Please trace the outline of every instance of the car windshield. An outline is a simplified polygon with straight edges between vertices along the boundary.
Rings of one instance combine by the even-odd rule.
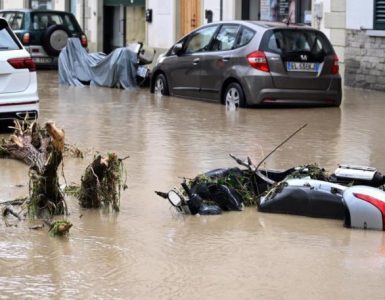
[[[330,44],[326,38],[322,33],[316,31],[310,30],[286,29],[280,29],[268,32],[264,40],[262,47],[264,48],[263,50],[281,54],[295,52],[309,52],[315,55],[322,54],[327,55],[333,53],[333,50]]]
[[[75,19],[71,16],[67,14],[51,13],[44,12],[40,12],[38,13],[34,13],[31,15],[32,29],[35,30],[44,30],[49,27],[53,25],[62,25],[66,27],[68,31],[73,32],[75,32],[79,30],[76,23]]]
[[[4,28],[0,30],[0,51],[9,50],[18,50],[22,48],[19,45],[11,35],[10,31],[8,28]]]

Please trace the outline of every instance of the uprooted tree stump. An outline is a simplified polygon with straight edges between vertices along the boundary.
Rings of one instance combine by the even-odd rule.
[[[30,167],[29,173],[30,181],[30,196],[27,202],[29,215],[35,217],[47,217],[66,213],[66,206],[63,194],[59,185],[58,168],[62,161],[64,148],[64,131],[56,127],[53,122],[47,122],[42,129],[36,121],[31,123],[15,121],[14,132],[8,140],[2,140],[0,143],[1,154],[24,162]]]
[[[98,155],[94,158],[93,162],[87,166],[84,174],[81,179],[81,183],[80,188],[76,195],[79,200],[80,206],[84,208],[99,208],[104,207],[108,208],[111,207],[114,211],[119,211],[120,201],[120,190],[126,188],[125,181],[123,178],[125,176],[124,172],[123,161],[127,158],[120,159],[115,153],[111,153],[104,157]]]

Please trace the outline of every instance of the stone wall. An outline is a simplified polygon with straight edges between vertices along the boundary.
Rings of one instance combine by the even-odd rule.
[[[346,37],[345,62],[345,85],[355,87],[379,90],[385,91],[385,37],[377,36],[369,36],[365,30],[346,30]]]

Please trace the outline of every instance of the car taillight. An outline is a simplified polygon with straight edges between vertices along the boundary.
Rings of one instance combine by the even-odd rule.
[[[9,59],[7,60],[10,65],[16,69],[29,69],[30,72],[35,71],[36,71],[36,66],[32,59],[33,58],[27,57],[29,58],[19,58]]]
[[[84,35],[81,35],[81,44],[85,49],[88,45],[88,41],[86,35],[82,34]]]
[[[257,51],[250,53],[247,57],[247,59],[251,67],[252,66],[254,68],[265,72],[269,72],[270,70],[267,59],[264,52],[262,51]]]
[[[339,60],[337,56],[337,55],[334,54],[333,59],[331,71],[332,72],[330,73],[334,75],[339,73]]]
[[[378,209],[381,213],[383,221],[383,228],[385,231],[385,203],[382,201],[376,198],[365,194],[359,193],[353,193],[353,194],[356,198],[360,199],[369,203]]]
[[[29,45],[30,41],[30,33],[24,33],[24,34],[22,38],[22,43],[25,45]]]

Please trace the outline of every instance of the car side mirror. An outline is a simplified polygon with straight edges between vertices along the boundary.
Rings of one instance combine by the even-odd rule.
[[[173,48],[173,53],[176,55],[181,55],[182,53],[183,48],[183,44],[181,43],[177,43]]]

